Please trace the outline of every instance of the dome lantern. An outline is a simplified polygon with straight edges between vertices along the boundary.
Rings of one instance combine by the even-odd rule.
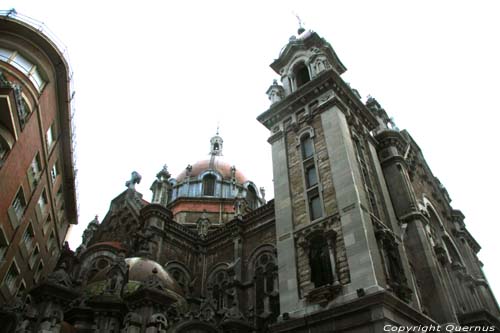
[[[219,130],[217,127],[217,130],[216,135],[211,138],[210,143],[210,155],[217,156],[222,156],[223,139],[219,136]]]

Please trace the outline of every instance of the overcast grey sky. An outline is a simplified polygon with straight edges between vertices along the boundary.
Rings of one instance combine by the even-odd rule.
[[[499,15],[500,3],[496,1],[304,1],[255,2],[189,1],[162,2],[150,1],[1,1],[4,9],[15,7],[18,12],[44,22],[67,46],[74,72],[75,90],[80,221],[68,238],[73,249],[79,245],[81,232],[97,213],[103,219],[111,200],[125,189],[124,184],[134,169],[143,175],[142,181],[137,188],[149,200],[149,187],[165,162],[174,176],[180,173],[186,166],[206,157],[209,151],[209,141],[219,121],[225,157],[259,186],[266,186],[268,199],[273,198],[271,156],[267,130],[254,119],[270,106],[265,91],[277,75],[268,67],[297,28],[297,21],[292,12],[299,13],[308,29],[314,30],[329,41],[348,70],[343,76],[365,99],[368,93],[377,99],[401,128],[407,129],[418,143],[434,173],[449,191],[454,208],[463,210],[469,230],[483,248],[479,254],[492,288],[500,296],[500,269],[497,264],[499,220],[496,210],[500,185],[498,169],[498,81],[500,76]]]

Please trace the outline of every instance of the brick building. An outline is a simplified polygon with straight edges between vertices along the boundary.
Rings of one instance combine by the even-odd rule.
[[[68,64],[59,47],[38,28],[12,10],[0,13],[0,236],[0,303],[8,302],[16,294],[32,287],[54,269],[63,242],[70,224],[76,223],[77,215],[74,174],[72,155],[72,133],[70,123],[70,73]]]
[[[174,178],[164,166],[152,184],[152,199],[149,203],[134,187],[142,178],[136,171],[126,183],[126,190],[112,200],[109,211],[100,222],[97,217],[87,225],[81,246],[74,252],[64,246],[55,271],[1,311],[4,321],[24,332],[174,332],[178,333],[217,332],[383,332],[386,326],[452,327],[479,325],[488,330],[500,330],[499,309],[476,257],[480,247],[465,227],[463,214],[451,206],[448,192],[430,170],[418,146],[407,132],[396,127],[376,100],[370,97],[366,103],[340,77],[346,69],[329,43],[314,32],[301,30],[291,38],[271,67],[281,78],[281,84],[274,82],[267,91],[272,106],[257,118],[270,132],[274,179],[274,200],[266,202],[263,192],[237,168],[222,158],[223,139],[217,134],[210,141],[210,158],[189,165]]]

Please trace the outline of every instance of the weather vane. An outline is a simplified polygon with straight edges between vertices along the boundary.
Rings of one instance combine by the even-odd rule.
[[[297,18],[299,25],[298,33],[300,34],[305,31],[304,27],[303,27],[305,22],[302,21],[302,20],[297,13],[293,12],[292,12],[295,17]]]
[[[219,130],[220,124],[218,120],[217,124],[217,128],[216,135],[219,135]]]

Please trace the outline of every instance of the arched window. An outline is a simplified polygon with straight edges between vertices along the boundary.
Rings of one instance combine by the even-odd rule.
[[[257,316],[264,314],[270,314],[269,319],[271,323],[275,322],[280,312],[279,306],[278,285],[277,265],[276,265],[274,256],[267,252],[260,254],[255,261],[255,277],[254,275],[255,283],[255,312]],[[261,326],[264,323],[261,323],[257,326]]]
[[[310,131],[300,137],[300,149],[303,162],[303,167],[307,200],[309,215],[311,221],[317,220],[323,216],[322,200],[318,186],[319,181],[316,163],[314,156],[314,144]]]
[[[227,272],[224,270],[218,270],[211,275],[208,285],[209,295],[212,301],[213,306],[217,311],[222,309],[231,307],[233,302],[232,295],[226,292],[226,289],[228,289],[229,278]]]
[[[298,88],[311,80],[310,79],[309,71],[306,65],[302,62],[296,66],[294,73],[295,73],[296,83],[296,87]]]
[[[257,195],[253,186],[249,186],[248,185],[246,198],[249,208],[254,209],[258,207]]]
[[[216,177],[213,175],[210,174],[203,177],[203,195],[212,196],[216,195],[215,194],[215,189]]]
[[[323,236],[317,235],[310,240],[309,249],[309,261],[311,272],[311,280],[314,284],[315,288],[321,287],[321,286],[333,283],[333,279],[332,266],[330,258],[330,254],[327,241]]]
[[[186,292],[188,291],[188,280],[184,272],[178,268],[172,268],[169,272],[179,285],[185,293]]]

